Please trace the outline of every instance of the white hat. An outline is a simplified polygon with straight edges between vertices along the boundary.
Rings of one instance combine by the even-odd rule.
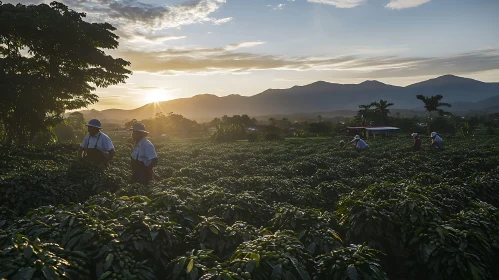
[[[136,123],[134,124],[132,129],[129,129],[129,131],[149,133],[145,129],[145,125],[142,123]]]
[[[90,120],[88,124],[85,125],[88,127],[92,127],[96,128],[101,129],[101,125],[100,121],[96,119],[91,119],[93,120]]]
[[[414,137],[418,137],[418,133],[412,133],[411,136]]]
[[[431,137],[434,137],[438,134],[436,132],[432,132],[431,135]]]
[[[353,138],[356,140],[360,140],[361,139],[359,135],[357,135]]]
[[[344,143],[344,140],[340,140],[340,143]]]

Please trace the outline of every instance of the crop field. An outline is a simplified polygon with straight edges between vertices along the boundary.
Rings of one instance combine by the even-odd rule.
[[[129,163],[130,145],[119,144],[111,166],[101,174],[76,159],[77,145],[56,145],[22,149],[0,148],[0,279],[202,279],[315,280],[358,279],[499,279],[499,139],[490,137],[446,139],[446,150],[434,152],[427,148],[419,153],[411,153],[412,139],[378,139],[369,141],[370,150],[358,154],[352,147],[341,150],[336,139],[312,139],[269,142],[217,144],[207,142],[155,143],[160,163],[156,169],[157,181],[147,186],[129,183]]]

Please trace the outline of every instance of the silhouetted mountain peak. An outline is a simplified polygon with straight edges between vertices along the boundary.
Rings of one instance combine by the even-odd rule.
[[[377,86],[381,86],[379,85],[385,86],[387,85],[383,83],[376,80],[367,80],[359,84],[360,85]]]
[[[468,78],[465,78],[453,75],[448,74],[448,75],[439,76],[439,77],[410,85],[408,86],[409,88],[414,87],[430,86],[431,87],[443,86],[460,85],[473,85],[484,84],[483,82]]]
[[[246,114],[251,116],[282,115],[299,113],[328,112],[339,110],[358,110],[358,104],[367,104],[376,100],[383,99],[395,104],[394,109],[409,109],[419,106],[418,110],[423,110],[423,103],[416,100],[415,95],[420,94],[428,96],[442,93],[445,102],[453,104],[451,110],[461,110],[489,108],[499,104],[499,98],[494,97],[499,94],[499,83],[487,83],[451,75],[445,75],[407,87],[394,86],[373,80],[365,81],[359,84],[343,84],[320,81],[306,85],[292,87],[285,89],[269,89],[259,94],[251,96],[228,95],[221,97],[211,94],[202,94],[189,98],[181,98],[145,106],[132,110],[86,111],[85,119],[98,118],[104,120],[119,120],[126,121],[134,118],[140,120],[154,117],[156,113],[161,112],[166,113],[173,112],[195,120],[207,120],[225,115]]]

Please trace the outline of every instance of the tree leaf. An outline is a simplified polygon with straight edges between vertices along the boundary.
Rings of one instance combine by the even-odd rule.
[[[53,269],[45,266],[42,268],[42,272],[46,279],[49,280],[58,280],[59,278]]]
[[[199,272],[199,271],[197,267],[194,267],[190,273],[189,275],[190,275],[191,280],[196,280],[198,276]]]
[[[474,280],[479,280],[481,279],[479,275],[479,273],[475,266],[471,263],[469,263],[469,266],[472,273],[473,279]]]
[[[356,267],[352,264],[350,264],[347,269],[347,274],[350,280],[357,280],[358,274]]]
[[[111,254],[108,254],[105,260],[104,269],[104,270],[108,270],[112,263],[114,259],[114,257],[113,253],[109,253]]]
[[[123,270],[122,272],[126,280],[132,280],[133,278],[133,277],[129,271],[127,270]]]
[[[255,260],[251,260],[247,262],[246,267],[246,271],[250,273],[252,273],[256,265],[256,264]]]
[[[32,256],[34,252],[33,251],[33,247],[31,245],[27,245],[24,249],[23,251],[24,255],[24,258],[29,260]]]
[[[110,271],[108,271],[104,273],[100,276],[99,280],[105,279],[106,278],[112,274],[112,272]]]
[[[218,235],[219,233],[218,229],[216,227],[212,226],[209,227],[209,228],[214,234]]]
[[[302,230],[297,237],[300,241],[305,235],[306,233],[306,230]]]
[[[184,266],[185,262],[185,257],[182,261],[177,263],[174,268],[173,273],[173,279],[175,280],[179,278],[182,270]]]
[[[187,266],[186,270],[186,274],[189,274],[192,270],[194,265],[194,261],[195,260],[191,259]]]
[[[151,240],[154,241],[158,235],[159,234],[157,230],[152,231],[150,232]]]
[[[17,275],[18,276],[20,277],[17,279],[24,280],[31,280],[33,276],[36,271],[36,268],[26,267],[22,267],[14,277],[15,279]]]
[[[340,237],[336,232],[332,232],[333,237],[334,237],[339,240],[339,241],[343,243],[342,239]]]
[[[312,242],[313,243],[310,243],[308,247],[308,252],[309,250],[310,254],[314,254],[314,253],[316,249],[316,243]]]
[[[275,266],[274,265],[271,276],[271,280],[280,280],[282,276],[282,264],[279,264]]]
[[[71,253],[72,255],[76,255],[83,258],[87,258],[87,255],[84,253],[80,251],[72,251]]]
[[[295,268],[299,274],[302,280],[311,280],[310,276],[307,271],[306,271],[301,263],[299,263],[297,259],[293,257],[289,257],[290,260],[293,264]]]

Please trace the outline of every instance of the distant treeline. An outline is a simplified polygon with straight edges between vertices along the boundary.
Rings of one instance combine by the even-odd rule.
[[[359,115],[354,117],[344,117],[324,118],[319,114],[315,120],[303,121],[295,121],[285,118],[278,119],[270,118],[265,121],[259,121],[247,115],[224,116],[203,124],[186,118],[179,114],[170,113],[166,115],[159,113],[153,118],[142,120],[133,120],[123,125],[117,124],[103,124],[103,131],[114,140],[128,141],[131,133],[126,130],[136,122],[141,122],[145,124],[151,138],[162,140],[197,138],[221,142],[226,142],[242,140],[257,141],[266,141],[277,140],[289,137],[326,137],[347,135],[347,127],[356,126],[392,126],[400,128],[399,134],[403,135],[415,132],[423,134],[435,131],[446,134],[458,134],[464,136],[472,135],[479,129],[482,134],[494,135],[499,125],[499,114],[466,117],[454,116],[450,114],[444,114],[433,117],[423,117],[415,116],[410,118],[386,115],[382,118],[376,116],[375,112],[370,113],[364,108],[359,110]],[[47,142],[80,142],[86,133],[85,120],[81,113],[76,112],[70,114],[65,120],[51,131]]]

